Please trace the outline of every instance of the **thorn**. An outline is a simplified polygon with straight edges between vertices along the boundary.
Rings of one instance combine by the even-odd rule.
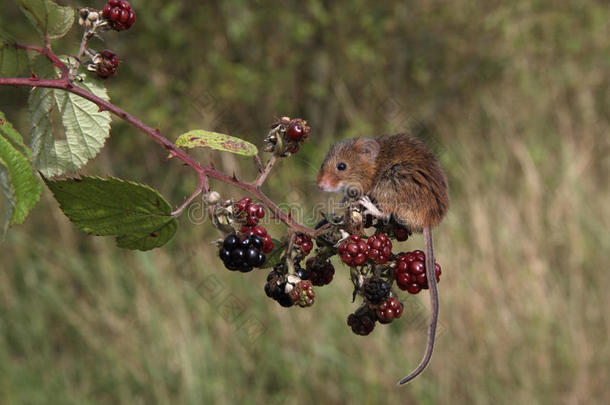
[[[232,177],[233,180],[238,181],[237,177],[236,176],[235,172],[233,172]]]
[[[107,111],[107,108],[102,105],[99,105],[98,108],[98,112],[102,112]]]

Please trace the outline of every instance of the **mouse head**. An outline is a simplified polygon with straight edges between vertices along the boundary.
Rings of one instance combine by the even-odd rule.
[[[338,143],[332,146],[321,166],[317,179],[317,183],[320,189],[331,192],[340,191],[347,193],[349,197],[357,198],[358,195],[367,194],[370,190],[376,171],[376,159],[379,153],[380,147],[379,143],[375,139],[369,138],[352,138]]]

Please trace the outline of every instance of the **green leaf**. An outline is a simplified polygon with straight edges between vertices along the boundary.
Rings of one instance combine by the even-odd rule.
[[[147,250],[164,245],[173,237],[177,228],[177,222],[171,214],[171,207],[163,197],[156,191],[147,186],[115,178],[84,177],[59,180],[43,179],[53,193],[65,215],[80,229],[90,234],[101,236],[116,236],[118,247],[141,250]]]
[[[36,88],[31,93],[28,101],[32,126],[32,147],[34,155],[34,166],[47,177],[51,177],[63,174],[68,171],[76,171],[99,153],[110,133],[110,123],[111,119],[109,111],[102,111],[93,103],[81,97],[62,90],[43,88]],[[78,75],[75,84],[106,100],[109,100],[106,90],[97,80]],[[63,129],[63,134],[55,132],[61,132],[57,125],[53,125],[52,117],[54,112],[59,115]],[[64,134],[66,139],[55,139]]]
[[[1,172],[0,181],[3,194],[8,202],[11,211],[10,220],[10,225],[19,224],[23,222],[31,208],[35,205],[39,198],[42,188],[26,156],[29,156],[29,152],[23,142],[21,136],[5,118],[4,114],[0,111],[0,160],[3,168]],[[5,224],[2,228],[6,228]]]
[[[286,248],[286,244],[279,241],[275,239],[272,239],[274,245],[274,249],[267,255],[265,262],[261,268],[270,268],[276,265],[281,262],[283,256]]]
[[[241,139],[223,134],[202,130],[192,130],[184,134],[180,135],[176,141],[176,145],[185,149],[200,147],[207,147],[212,149],[224,151],[246,156],[253,156],[258,153],[257,147],[250,143]]]
[[[29,60],[25,50],[17,48],[11,43],[0,40],[0,76],[9,77],[19,75],[27,69],[29,65]]]
[[[75,15],[75,11],[72,7],[61,6],[49,0],[18,0],[20,8],[32,24],[43,34],[53,39],[62,37],[68,32],[74,23]]]
[[[10,175],[8,169],[6,165],[2,159],[0,159],[0,191],[4,197],[5,203],[5,213],[1,223],[2,225],[0,229],[0,240],[3,240],[5,236],[15,209],[15,197],[13,188],[10,182]]]

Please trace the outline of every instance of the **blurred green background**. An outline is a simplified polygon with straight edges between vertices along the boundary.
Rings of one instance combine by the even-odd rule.
[[[440,334],[433,362],[423,376],[400,390],[393,384],[418,363],[424,347],[428,295],[404,296],[407,311],[398,322],[377,328],[368,338],[354,335],[344,322],[353,309],[347,268],[339,265],[332,285],[317,289],[316,305],[308,309],[283,309],[263,294],[265,271],[237,275],[222,268],[209,242],[218,236],[210,224],[182,217],[176,238],[165,247],[146,253],[119,250],[110,238],[87,237],[68,222],[47,190],[25,224],[12,229],[0,250],[0,404],[304,404],[453,403],[466,404],[600,404],[610,402],[610,274],[607,270],[610,257],[610,10],[606,0],[421,1],[224,1],[220,2],[133,0],[138,20],[129,32],[107,34],[90,44],[95,49],[112,48],[122,60],[118,76],[106,82],[113,101],[172,139],[188,129],[205,128],[260,142],[275,116],[302,116],[312,125],[311,139],[295,157],[281,163],[264,190],[276,201],[300,206],[305,213],[330,197],[315,190],[315,173],[330,144],[351,136],[409,131],[424,138],[438,152],[449,178],[452,202],[450,212],[435,234],[437,259],[442,264]],[[124,177],[157,187],[176,206],[195,188],[194,174],[174,161],[164,162],[165,152],[145,136],[115,118],[106,148],[81,173]],[[0,109],[25,134],[29,133],[25,89],[0,88]],[[37,37],[13,2],[5,1],[0,14],[0,26],[25,42],[36,43]],[[224,154],[212,154],[216,167],[249,178],[254,167],[250,160]],[[54,45],[59,52],[76,53],[80,32],[75,26],[68,37]],[[400,246],[404,251],[423,247],[420,236]],[[225,198],[241,196],[237,190],[215,184]],[[102,7],[103,1],[76,3],[68,5]],[[268,226],[279,236],[282,226]]]

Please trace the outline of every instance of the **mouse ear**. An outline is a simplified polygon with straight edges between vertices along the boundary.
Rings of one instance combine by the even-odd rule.
[[[371,138],[358,138],[354,144],[355,149],[357,149],[363,156],[367,160],[373,163],[376,159],[380,149],[380,145],[375,139]]]

